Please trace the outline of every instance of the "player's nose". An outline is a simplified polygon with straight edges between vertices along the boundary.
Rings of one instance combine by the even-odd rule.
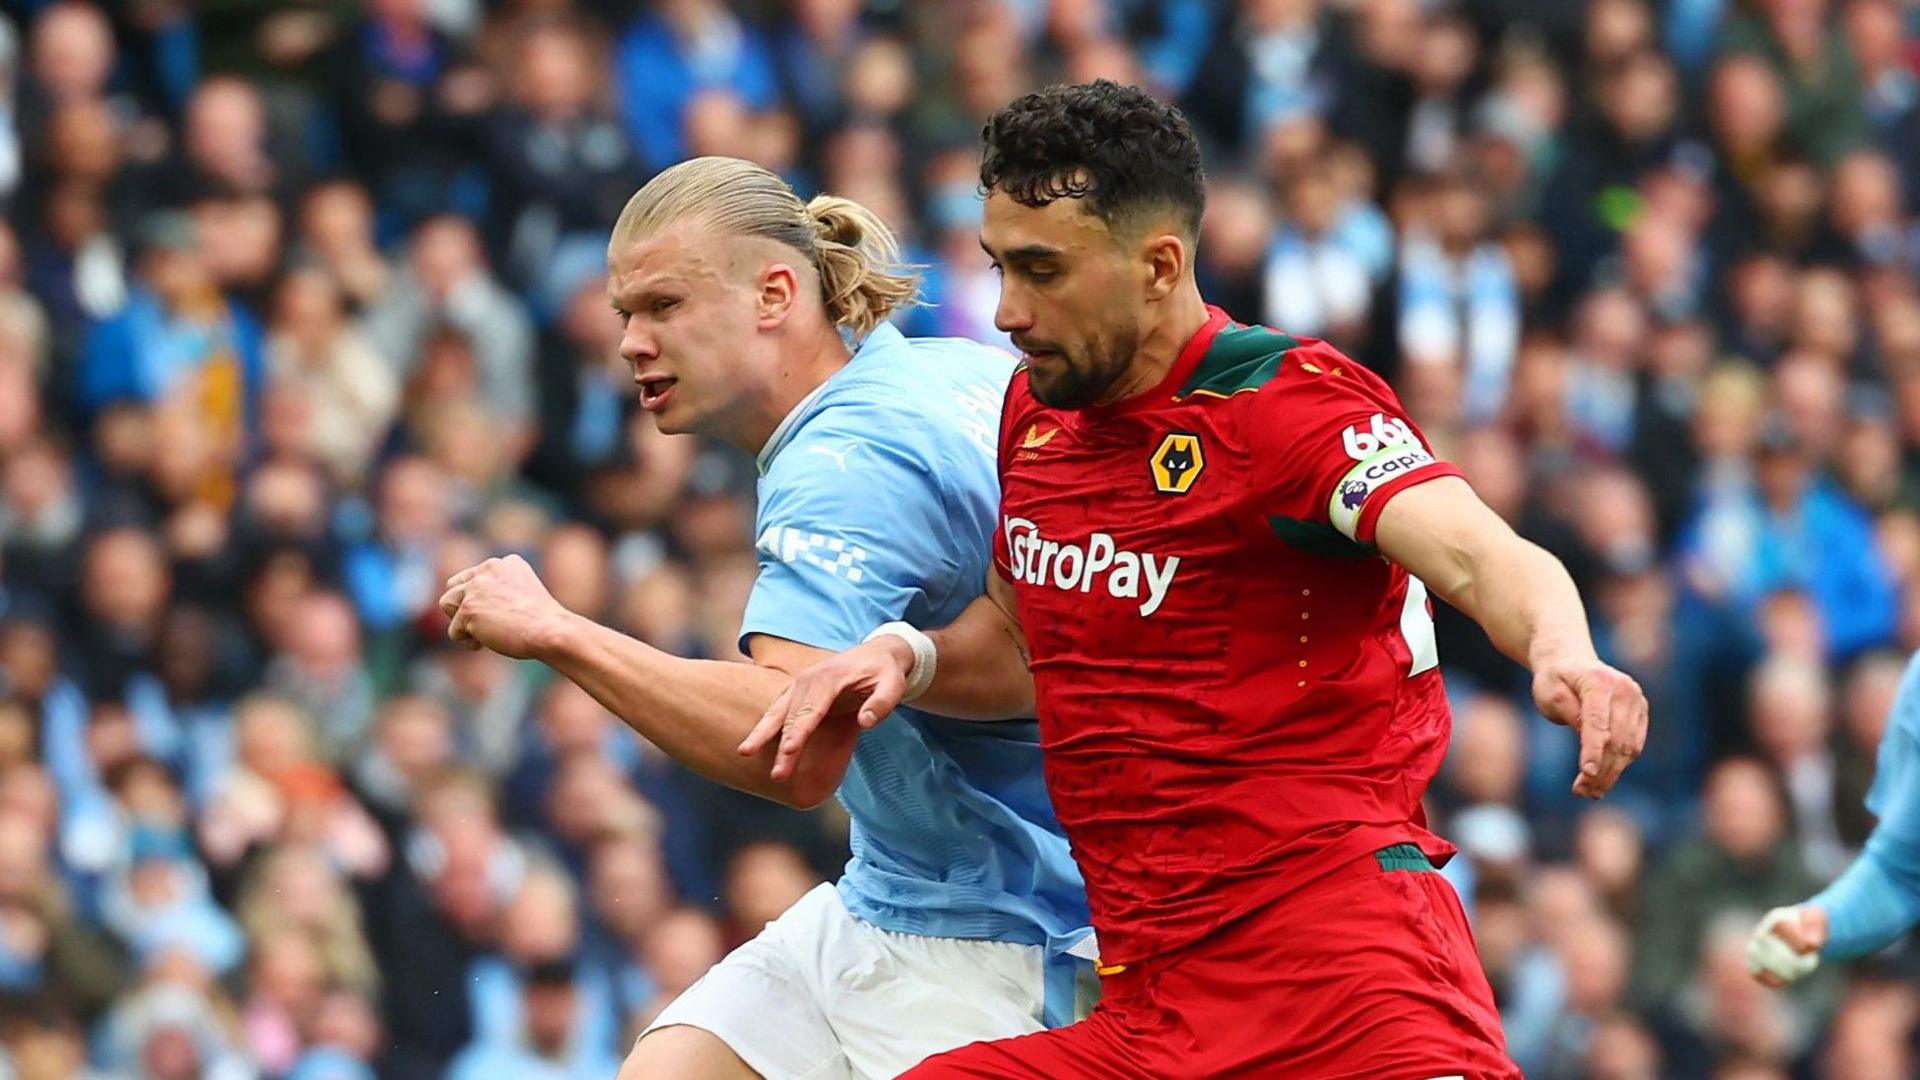
[[[995,313],[995,325],[1002,333],[1013,333],[1030,329],[1033,323],[1031,306],[1027,304],[1015,293],[1003,288]]]
[[[658,340],[646,330],[639,318],[630,321],[624,330],[619,347],[619,354],[628,364],[634,366],[636,379],[640,373],[640,365],[644,362],[658,357],[659,351]]]

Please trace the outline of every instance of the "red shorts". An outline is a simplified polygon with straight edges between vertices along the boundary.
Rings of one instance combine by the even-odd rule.
[[[1408,844],[1354,862],[1168,956],[1149,959],[1102,980],[1102,1001],[1089,1018],[1066,1028],[967,1046],[931,1058],[903,1076],[919,1080],[958,1078],[1037,1078],[1041,1080],[1181,1080],[1265,1078],[1401,1080],[1519,1078],[1521,1073],[1506,1055],[1500,1020],[1462,909],[1453,888]]]

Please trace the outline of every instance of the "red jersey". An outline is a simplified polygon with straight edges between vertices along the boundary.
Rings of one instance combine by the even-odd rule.
[[[1414,843],[1439,862],[1453,849],[1426,830],[1419,803],[1444,754],[1450,729],[1425,587],[1372,550],[1374,520],[1398,490],[1459,471],[1436,458],[1385,382],[1323,343],[1234,323],[1213,307],[1208,322],[1183,350],[1160,387],[1108,407],[1053,411],[1033,399],[1024,369],[1014,375],[1001,422],[999,464],[1003,488],[996,568],[1013,583],[1035,679],[1048,789],[1085,878],[1104,963],[1128,963],[1181,946],[1342,864],[1396,843]]]

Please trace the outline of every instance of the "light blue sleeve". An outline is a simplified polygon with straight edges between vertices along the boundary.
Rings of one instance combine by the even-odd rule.
[[[764,634],[835,651],[853,646],[884,621],[922,617],[959,585],[961,560],[938,478],[934,435],[905,423],[913,418],[888,410],[840,404],[815,416],[779,453],[760,485],[761,504],[756,521],[756,553],[760,569],[741,624],[741,648],[751,634]]]
[[[1861,855],[1835,882],[1809,902],[1827,912],[1831,934],[1822,956],[1843,959],[1868,954],[1892,942],[1920,921],[1920,655],[1908,664],[1877,757],[1875,778],[1866,803],[1879,820]]]

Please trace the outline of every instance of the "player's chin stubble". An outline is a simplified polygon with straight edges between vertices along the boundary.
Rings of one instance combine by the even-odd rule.
[[[1072,360],[1062,355],[1059,366],[1049,375],[1043,376],[1030,369],[1030,384],[1033,396],[1046,407],[1069,410],[1083,408],[1098,398],[1098,389],[1092,386],[1091,373],[1076,366]]]
[[[1083,361],[1063,353],[1054,371],[1043,376],[1037,369],[1030,369],[1030,387],[1034,397],[1042,404],[1050,408],[1073,410],[1086,408],[1103,402],[1126,371],[1131,361],[1137,342],[1107,342],[1093,351],[1091,359]]]

